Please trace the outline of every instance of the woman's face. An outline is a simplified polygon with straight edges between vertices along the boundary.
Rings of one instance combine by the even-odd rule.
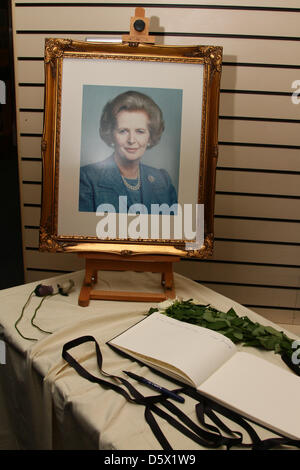
[[[134,161],[140,159],[144,153],[150,140],[150,133],[148,129],[149,117],[144,111],[129,111],[123,110],[118,113],[116,117],[116,126],[113,132],[113,139],[115,147],[115,151],[116,155],[127,160]]]

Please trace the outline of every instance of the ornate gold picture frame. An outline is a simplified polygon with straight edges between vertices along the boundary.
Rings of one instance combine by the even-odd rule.
[[[213,46],[165,46],[123,43],[119,44],[83,42],[63,39],[47,39],[45,46],[45,109],[42,145],[43,169],[42,209],[40,228],[40,249],[45,251],[80,251],[81,247],[88,247],[88,252],[118,244],[129,246],[137,253],[177,252],[182,256],[207,257],[213,252],[215,180],[218,151],[218,125],[219,97],[222,57],[222,48]],[[134,104],[128,107],[128,101],[143,101],[142,108]]]

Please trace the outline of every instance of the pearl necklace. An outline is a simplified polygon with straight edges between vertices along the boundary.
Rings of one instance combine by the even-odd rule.
[[[127,182],[125,177],[121,174],[121,175],[123,182],[127,188],[133,191],[138,191],[140,189],[141,183],[140,174],[140,170],[138,167],[138,172],[137,181],[136,185],[132,185]]]

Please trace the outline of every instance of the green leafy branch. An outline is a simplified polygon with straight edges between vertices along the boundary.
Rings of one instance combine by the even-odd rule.
[[[250,320],[247,316],[239,317],[232,307],[228,312],[223,312],[209,305],[198,304],[191,299],[184,301],[176,300],[169,306],[162,310],[153,307],[149,310],[148,315],[156,311],[178,320],[197,325],[217,331],[230,339],[233,343],[240,343],[244,346],[250,346],[273,351],[278,354],[285,354],[290,358],[293,352],[292,346],[293,340],[286,336],[282,331],[278,331],[270,326],[265,326]]]

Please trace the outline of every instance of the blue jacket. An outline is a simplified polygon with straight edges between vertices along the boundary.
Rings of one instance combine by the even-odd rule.
[[[90,212],[96,212],[97,208],[100,204],[112,204],[115,208],[116,212],[119,212],[119,196],[128,196],[128,206],[132,205],[127,190],[124,184],[119,170],[112,155],[106,160],[81,167],[80,176],[79,211]],[[151,209],[151,204],[161,204],[165,203],[170,206],[177,203],[177,196],[176,191],[166,170],[162,169],[157,169],[147,165],[140,164],[141,190],[141,202],[146,206],[149,213]]]

